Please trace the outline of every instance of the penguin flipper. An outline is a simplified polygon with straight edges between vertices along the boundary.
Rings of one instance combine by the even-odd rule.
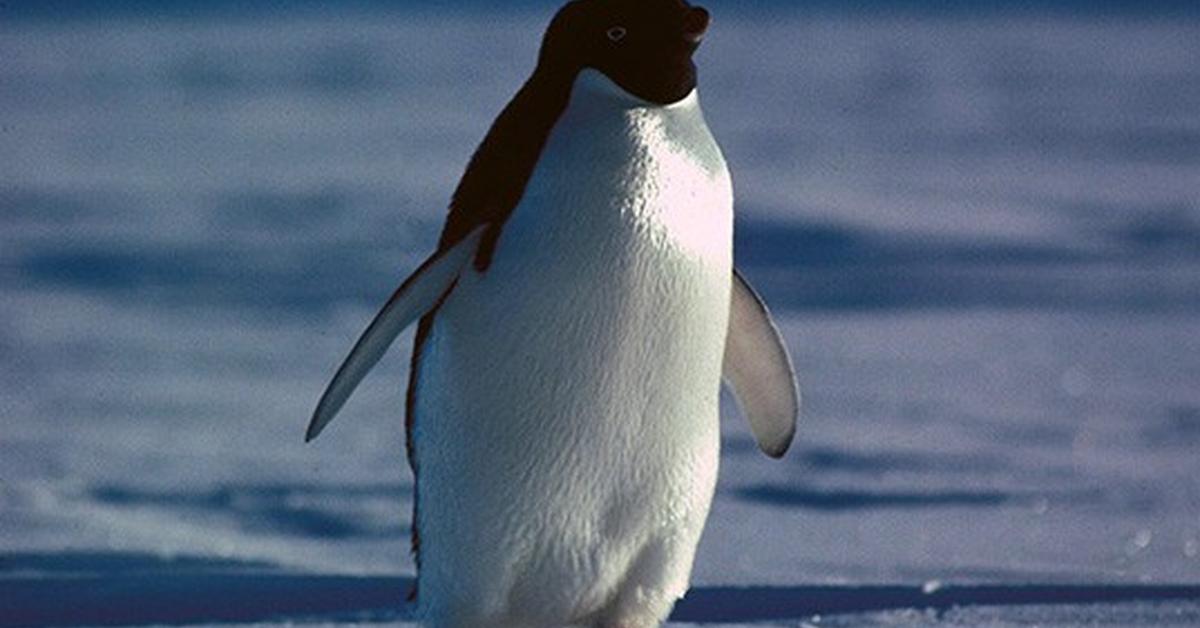
[[[763,301],[738,271],[734,270],[729,324],[725,349],[722,376],[736,397],[738,405],[748,422],[761,450],[772,458],[780,458],[786,453],[794,437],[800,408],[800,397],[791,360],[784,342]]]
[[[313,440],[330,423],[365,376],[377,363],[400,333],[413,322],[436,307],[455,284],[461,272],[476,253],[483,235],[487,228],[486,224],[476,228],[456,244],[442,249],[427,260],[401,284],[360,337],[325,390],[310,420],[305,437],[306,442]]]

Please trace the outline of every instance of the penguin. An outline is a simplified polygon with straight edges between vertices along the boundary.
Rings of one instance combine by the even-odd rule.
[[[500,114],[472,157],[457,188],[435,253],[400,285],[360,338],[326,389],[309,423],[306,440],[317,437],[400,333],[418,319],[406,401],[407,454],[415,479],[413,550],[417,565],[415,616],[426,625],[440,627],[657,627],[685,593],[716,483],[719,451],[719,389],[727,382],[763,453],[782,458],[794,437],[801,402],[791,360],[768,309],[732,263],[733,193],[728,167],[700,109],[693,56],[709,27],[710,13],[682,0],[573,0],[559,10],[547,28],[533,73]]]

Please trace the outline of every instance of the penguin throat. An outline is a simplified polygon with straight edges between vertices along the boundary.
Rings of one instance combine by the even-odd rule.
[[[645,99],[628,91],[601,71],[591,68],[584,68],[577,74],[572,92],[572,98],[585,95],[613,102],[624,108],[632,109],[637,108],[661,108],[670,109],[684,107],[694,98],[696,91],[695,87],[678,99],[668,104],[663,104]]]

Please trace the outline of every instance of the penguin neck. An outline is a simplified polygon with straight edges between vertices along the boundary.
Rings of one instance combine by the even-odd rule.
[[[484,239],[476,264],[481,270],[486,268],[499,230],[524,194],[524,189],[551,132],[569,102],[573,75],[540,65],[499,115],[474,153],[452,197],[450,212],[440,240],[440,248],[456,242],[480,224],[491,223],[494,227]]]
[[[586,101],[601,106],[625,110],[674,111],[694,107],[698,99],[695,87],[685,97],[673,103],[664,105],[645,100],[627,91],[607,76],[598,70],[590,68],[581,69],[574,79],[570,99],[570,105],[582,104]]]
[[[550,64],[541,64],[500,114],[471,159],[452,197],[450,211],[438,246],[443,248],[459,240],[481,223],[494,225],[482,242],[474,264],[480,270],[486,270],[501,229],[524,195],[525,189],[554,129],[570,108],[585,111],[598,109],[602,120],[615,111],[665,113],[679,111],[698,111],[695,90],[679,102],[664,106],[650,103],[628,93],[599,71],[589,68],[567,68]]]
[[[534,126],[537,131],[544,131],[548,133],[569,102],[574,78],[572,74],[557,68],[539,66],[517,93],[510,105],[518,109],[525,122]]]

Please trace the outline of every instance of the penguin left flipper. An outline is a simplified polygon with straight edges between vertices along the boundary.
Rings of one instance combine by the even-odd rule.
[[[365,376],[377,363],[400,333],[417,319],[435,308],[453,287],[461,272],[477,251],[482,237],[489,225],[478,227],[457,243],[434,254],[403,282],[365,330],[325,390],[307,428],[305,442],[313,441],[333,419]]]
[[[763,301],[735,268],[733,275],[730,317],[722,373],[723,378],[730,387],[762,451],[772,458],[780,458],[786,453],[794,437],[800,408],[800,397],[791,360],[784,342]]]

